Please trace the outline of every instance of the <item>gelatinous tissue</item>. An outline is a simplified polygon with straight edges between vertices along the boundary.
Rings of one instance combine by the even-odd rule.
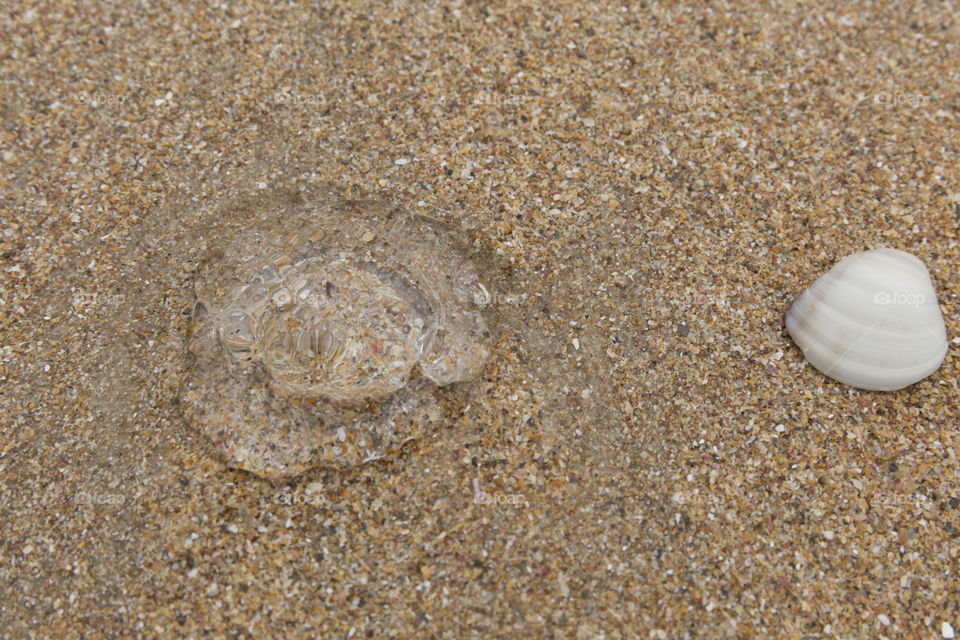
[[[492,297],[453,231],[428,217],[407,213],[388,203],[331,198],[320,202],[301,202],[267,212],[253,224],[225,233],[198,268],[194,316],[189,340],[188,375],[181,397],[187,418],[210,439],[229,465],[275,480],[291,477],[313,466],[344,468],[379,458],[440,425],[443,419],[435,395],[436,387],[479,377],[490,352],[484,343],[488,333],[481,311]]]

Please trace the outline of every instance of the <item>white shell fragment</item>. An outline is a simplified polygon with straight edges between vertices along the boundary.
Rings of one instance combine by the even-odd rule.
[[[923,262],[911,254],[896,249],[880,248],[846,257],[816,281],[795,300],[786,314],[786,328],[810,363],[827,376],[854,387],[870,390],[897,390],[919,381],[938,369],[945,357],[948,348],[945,324],[928,271]]]

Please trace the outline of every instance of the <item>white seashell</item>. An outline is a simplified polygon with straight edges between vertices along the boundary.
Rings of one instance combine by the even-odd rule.
[[[829,377],[858,388],[872,390],[897,390],[919,381],[938,369],[945,357],[948,348],[945,324],[929,274],[923,262],[911,254],[896,249],[880,248],[846,257],[818,279],[795,300],[786,314],[786,329],[812,365]]]

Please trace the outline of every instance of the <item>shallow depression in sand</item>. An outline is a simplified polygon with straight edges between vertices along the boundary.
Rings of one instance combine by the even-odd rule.
[[[428,217],[407,213],[387,203],[330,198],[269,208],[251,224],[229,225],[199,267],[196,280],[196,302],[188,347],[188,377],[180,396],[188,419],[212,441],[229,465],[272,479],[284,479],[314,466],[347,467],[380,457],[437,426],[443,420],[434,394],[436,387],[479,377],[490,352],[483,342],[488,334],[481,311],[492,297],[453,231]]]

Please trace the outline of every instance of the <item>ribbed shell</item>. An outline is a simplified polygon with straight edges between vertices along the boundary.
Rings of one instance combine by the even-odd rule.
[[[945,325],[928,271],[922,261],[910,254],[896,249],[880,248],[846,257],[816,281],[794,301],[786,315],[786,328],[812,365],[831,378],[858,388],[872,390],[896,390],[917,382],[937,370],[945,357],[948,348]]]

